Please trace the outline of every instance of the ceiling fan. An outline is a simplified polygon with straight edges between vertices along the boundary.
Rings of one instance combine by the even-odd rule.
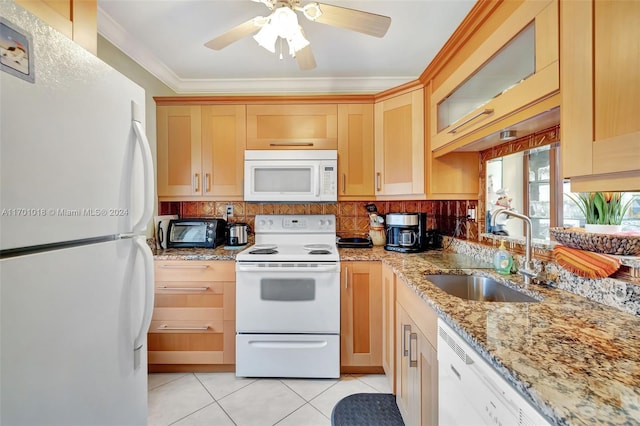
[[[391,22],[390,17],[353,9],[314,2],[301,6],[299,0],[252,0],[252,1],[265,4],[272,12],[268,17],[258,16],[234,27],[221,35],[207,42],[205,46],[215,50],[220,50],[232,43],[244,37],[257,32],[253,37],[259,45],[274,53],[277,39],[281,38],[287,41],[290,55],[295,57],[300,69],[309,70],[316,67],[315,59],[309,42],[305,37],[302,28],[299,24],[296,12],[300,12],[309,20],[329,25],[340,27],[381,38],[386,34]]]

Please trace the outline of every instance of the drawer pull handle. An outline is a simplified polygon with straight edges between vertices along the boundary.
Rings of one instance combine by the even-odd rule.
[[[206,269],[210,267],[207,265],[171,265],[163,264],[165,265],[160,265],[161,268],[170,269]]]
[[[200,192],[200,175],[199,173],[195,173],[194,176],[194,180],[193,184],[194,188],[194,192]]]
[[[412,367],[417,367],[418,363],[417,356],[417,333],[410,333],[409,338],[409,351],[408,349],[409,355],[409,366]],[[416,357],[417,358],[413,359],[413,354],[416,353]],[[411,343],[415,340],[415,346]]]
[[[448,133],[456,133],[459,128],[467,124],[477,118],[483,115],[487,115],[492,113],[495,111],[492,109],[484,109],[461,123],[457,125],[447,132]]]
[[[158,326],[158,330],[169,330],[173,331],[180,330],[208,330],[210,326],[204,326],[184,327],[173,327],[165,325]]]
[[[203,287],[177,287],[162,286],[158,287],[159,290],[176,291],[206,291],[210,289],[211,288],[207,286]]]
[[[273,142],[269,145],[274,147],[279,146],[284,146],[282,147],[291,146],[314,146],[314,143],[308,142]]]
[[[409,351],[406,338],[408,333],[412,332],[411,331],[411,325],[406,325],[406,324],[402,326],[403,333],[402,342],[402,347],[403,357],[405,357],[409,355]]]

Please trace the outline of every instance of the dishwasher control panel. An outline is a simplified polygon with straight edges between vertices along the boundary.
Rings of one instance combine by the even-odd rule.
[[[523,425],[521,426],[549,425],[548,421],[488,363],[449,326],[442,319],[438,319],[438,327],[439,419],[441,424],[458,425],[479,424],[500,426]]]

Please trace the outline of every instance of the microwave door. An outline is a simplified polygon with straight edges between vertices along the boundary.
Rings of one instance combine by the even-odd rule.
[[[320,193],[319,168],[317,164],[313,162],[308,163],[287,161],[282,162],[270,161],[264,164],[254,163],[248,166],[245,175],[250,179],[246,182],[245,197],[246,201],[316,201]]]

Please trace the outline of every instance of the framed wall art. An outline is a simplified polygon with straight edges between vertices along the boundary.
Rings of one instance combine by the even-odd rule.
[[[32,36],[28,33],[5,19],[0,17],[0,69],[5,72],[32,83],[35,82],[33,50]]]

